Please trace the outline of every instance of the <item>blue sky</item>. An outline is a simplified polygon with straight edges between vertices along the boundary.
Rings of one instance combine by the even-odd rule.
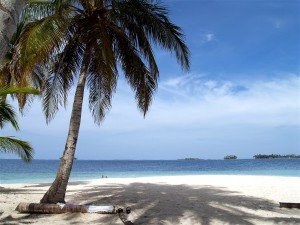
[[[192,55],[192,64],[190,74],[183,73],[173,57],[157,48],[156,53],[157,60],[160,67],[160,84],[149,112],[145,119],[137,109],[132,92],[124,80],[120,79],[117,92],[113,100],[113,106],[106,119],[100,127],[94,125],[85,100],[81,129],[76,156],[80,159],[175,159],[189,157],[217,159],[233,153],[240,158],[249,158],[258,153],[300,154],[300,9],[300,1],[294,0],[221,0],[169,0],[162,2],[169,7],[172,20],[182,27],[186,35],[186,40]],[[63,151],[68,125],[72,98],[69,98],[69,106],[66,110],[62,108],[53,121],[47,126],[43,115],[38,98],[27,111],[24,116],[19,118],[21,131],[17,133],[7,127],[1,132],[7,135],[14,135],[29,140],[35,148],[35,159],[58,159]],[[15,156],[0,155],[2,159]]]

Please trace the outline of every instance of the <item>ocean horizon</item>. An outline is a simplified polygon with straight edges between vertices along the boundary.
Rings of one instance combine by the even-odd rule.
[[[300,159],[239,159],[235,160],[75,160],[70,180],[71,181],[98,179],[105,175],[109,178],[130,178],[141,177],[164,176],[193,175],[254,175],[300,177]],[[17,159],[0,159],[0,184],[19,183],[38,183],[51,182],[54,180],[60,160],[35,160],[27,164]]]

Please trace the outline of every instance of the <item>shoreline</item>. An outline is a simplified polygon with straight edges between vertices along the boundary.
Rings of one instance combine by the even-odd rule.
[[[173,174],[175,175],[166,175],[146,176],[126,177],[118,177],[98,178],[90,178],[84,179],[78,178],[70,179],[69,183],[70,182],[78,182],[82,181],[87,182],[91,182],[96,180],[111,179],[147,179],[158,178],[187,177],[192,177],[190,176],[196,177],[200,176],[198,177],[204,176],[202,177],[209,176],[229,176],[227,177],[236,176],[257,177],[266,177],[287,178],[296,178],[300,179],[300,176],[288,175],[285,176],[281,175],[275,175],[255,174],[187,174],[177,175]],[[23,182],[25,181],[20,182],[4,183],[0,180],[0,186],[19,185],[25,185],[44,184],[48,184],[53,182],[54,178],[48,181],[43,180],[39,181],[33,181]]]
[[[104,178],[88,180],[74,181],[70,182],[67,191],[66,201],[81,204],[104,205],[115,205],[119,207],[131,206],[132,212],[128,217],[135,224],[171,225],[229,224],[300,224],[300,209],[279,208],[279,202],[300,202],[300,177],[257,176],[251,175],[187,175],[185,176],[161,176],[137,178]],[[48,225],[55,224],[103,224],[122,225],[116,215],[80,214],[38,215],[19,214],[14,210],[19,202],[38,202],[49,187],[50,183],[23,183],[21,184],[0,184],[0,200],[1,204],[0,223],[9,224],[27,223]]]
[[[80,181],[91,182],[96,180],[111,179],[146,179],[159,178],[186,177],[195,176],[193,177],[204,176],[237,176],[258,177],[268,177],[289,178],[299,178],[300,180],[300,175],[297,176],[295,175],[267,174],[269,175],[263,174],[183,174],[177,175],[179,174],[173,174],[175,175],[169,174],[171,175],[159,175],[151,176],[153,175],[145,176],[125,177],[118,177],[98,178],[76,178],[70,179],[69,183],[70,182],[76,182]],[[46,184],[50,183],[54,180],[54,176],[52,181],[52,179],[48,181],[43,180],[37,181],[30,181],[26,182],[22,181],[21,182],[3,183],[0,179],[0,186],[7,185],[16,185],[20,184],[20,185],[24,184],[25,185],[42,184]]]

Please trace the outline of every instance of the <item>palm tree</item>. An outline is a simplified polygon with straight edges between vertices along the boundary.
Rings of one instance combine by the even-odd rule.
[[[6,102],[6,95],[11,94],[38,94],[39,92],[33,89],[25,87],[26,88],[17,88],[13,87],[5,88],[1,87],[0,90],[0,128],[2,129],[5,124],[9,123],[15,130],[20,130],[16,118],[16,114],[12,106]],[[11,136],[5,137],[0,136],[0,152],[9,153],[14,153],[20,156],[25,162],[29,162],[33,156],[33,150],[29,143]]]
[[[0,64],[5,54],[9,48],[9,42],[15,31],[17,27],[17,24],[19,20],[19,17],[25,5],[25,0],[0,0],[0,45],[1,49],[0,54]]]
[[[10,70],[10,66],[13,59],[14,53],[14,47],[20,37],[20,36],[25,24],[25,20],[21,20],[17,25],[16,31],[11,38],[8,47],[9,47],[5,55],[4,55],[2,63],[0,67],[0,87],[10,87],[9,89],[5,88],[4,90],[10,90],[14,91],[11,95],[18,100],[19,106],[20,111],[22,111],[26,103],[31,101],[33,97],[32,90],[35,94],[36,91],[41,89],[43,81],[41,72],[39,67],[32,71],[30,76],[14,76],[14,73]],[[25,87],[30,87],[33,89],[27,88]]]
[[[49,203],[65,202],[65,194],[73,163],[79,132],[85,87],[89,88],[89,107],[97,125],[104,119],[106,112],[110,109],[112,96],[115,91],[120,70],[134,91],[138,107],[145,116],[151,103],[152,97],[157,87],[159,72],[151,44],[155,44],[170,52],[175,53],[177,60],[184,70],[189,70],[189,51],[183,40],[183,35],[181,29],[170,21],[167,9],[160,4],[145,0],[61,0],[57,0],[52,3],[44,3],[45,6],[33,4],[25,10],[29,19],[14,49],[14,55],[11,68],[15,68],[13,74],[17,77],[29,76],[38,66],[43,67],[44,83],[42,88],[44,112],[48,123],[54,116],[60,105],[65,105],[70,88],[76,80],[77,82],[66,145],[55,180],[40,202]]]

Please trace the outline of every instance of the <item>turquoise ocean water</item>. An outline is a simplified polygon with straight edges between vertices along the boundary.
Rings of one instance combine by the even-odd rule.
[[[175,160],[171,161],[161,160],[121,160],[103,161],[81,160],[76,160],[72,171],[71,180],[83,180],[99,178],[103,175],[116,178],[127,177],[165,176],[180,175],[198,175],[202,174],[231,175],[258,175],[287,176],[300,177],[300,159],[247,159],[243,160],[203,160],[193,161]],[[11,183],[24,183],[47,182],[53,181],[59,164],[59,160],[34,160],[28,164],[24,163],[20,160],[16,160],[0,159],[0,184]]]

